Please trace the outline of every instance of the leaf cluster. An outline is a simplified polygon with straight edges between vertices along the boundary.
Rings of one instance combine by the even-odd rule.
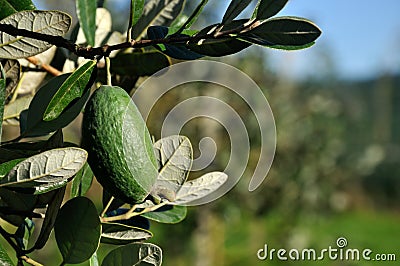
[[[193,180],[187,180],[193,162],[193,152],[189,139],[183,136],[170,136],[153,143],[158,166],[158,177],[144,202],[127,203],[113,197],[103,187],[103,210],[99,213],[91,200],[84,196],[91,186],[94,175],[87,161],[88,153],[77,143],[65,143],[62,130],[82,112],[91,92],[102,84],[117,84],[129,91],[134,87],[139,77],[151,75],[179,60],[194,60],[207,56],[218,57],[237,53],[253,45],[288,50],[302,49],[312,46],[322,32],[311,20],[295,17],[274,17],[286,4],[288,0],[260,0],[251,17],[247,19],[236,19],[252,1],[232,0],[225,13],[221,22],[198,30],[192,28],[208,0],[202,0],[189,17],[181,14],[186,0],[131,0],[129,23],[126,33],[111,32],[111,17],[106,9],[98,8],[95,0],[76,0],[76,7],[79,24],[72,30],[71,39],[62,37],[70,30],[72,23],[70,15],[60,11],[38,11],[30,0],[0,0],[0,119],[2,125],[19,126],[20,136],[0,144],[0,217],[17,229],[10,233],[0,226],[0,233],[16,252],[19,263],[39,264],[28,257],[31,252],[43,248],[54,229],[57,244],[63,258],[62,264],[72,264],[87,261],[99,266],[96,251],[100,243],[105,243],[120,246],[110,252],[103,261],[101,265],[162,265],[162,251],[160,247],[144,242],[152,237],[149,220],[161,223],[179,223],[185,218],[188,205],[214,192],[224,184],[228,177],[222,172],[209,173]],[[6,265],[14,265],[7,254],[0,245],[0,263]],[[69,200],[62,206],[67,184],[71,186]],[[38,233],[33,235],[37,218],[43,221]],[[55,47],[62,50],[58,58],[54,57]],[[44,82],[45,75],[40,71],[55,76]],[[27,87],[31,88],[28,94],[20,93]],[[62,67],[60,70],[52,66],[51,62]]]

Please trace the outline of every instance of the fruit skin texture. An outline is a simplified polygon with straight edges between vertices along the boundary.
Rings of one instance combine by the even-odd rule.
[[[102,86],[95,91],[87,103],[84,114],[82,128],[82,147],[88,151],[88,162],[96,178],[106,191],[107,190],[111,195],[128,203],[135,203],[142,202],[149,193],[156,180],[158,174],[157,169],[157,164],[150,135],[143,119],[140,113],[128,94],[122,88],[113,86]]]

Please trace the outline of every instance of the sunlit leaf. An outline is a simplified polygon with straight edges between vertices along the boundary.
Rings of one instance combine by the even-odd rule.
[[[96,18],[96,12],[93,11],[96,10],[97,6],[97,1],[95,0],[76,0],[76,11],[79,22],[80,25],[83,31],[88,44],[89,45],[94,46],[95,44]]]
[[[260,25],[249,31],[239,34],[239,37],[256,44],[268,46],[302,46],[307,45],[315,41],[321,34],[321,30],[312,22],[304,18],[290,17],[280,17],[268,20],[260,24]]]
[[[175,201],[171,202],[171,204],[178,205],[186,205],[192,202],[203,198],[215,191],[219,188],[227,181],[228,177],[227,175],[221,172],[211,172],[213,173],[208,173],[196,179],[186,182],[177,193]]]
[[[23,58],[35,55],[44,51],[53,46],[47,42],[31,38],[19,36],[13,36],[4,32],[3,29],[10,29],[10,26],[19,29],[55,36],[61,36],[68,32],[71,22],[71,17],[67,14],[60,11],[44,11],[35,10],[31,11],[24,11],[16,13],[0,21],[0,31],[2,31],[0,35],[0,58],[12,59]]]
[[[181,27],[177,32],[178,34],[182,33],[185,29],[188,29],[195,23],[202,12],[205,6],[208,2],[208,0],[202,0],[198,5],[191,15]]]
[[[222,20],[222,24],[228,23],[232,21],[252,2],[252,0],[232,0],[226,11]]]
[[[83,197],[77,197],[68,201],[61,209],[57,217],[54,228],[56,241],[63,258],[63,264],[67,263],[76,264],[81,263],[89,259],[96,250],[99,244],[101,233],[101,226],[99,217],[95,206],[93,202],[87,198]]]
[[[28,246],[29,240],[33,233],[34,229],[34,222],[29,218],[25,218],[24,222],[20,225],[14,235],[16,240],[17,245],[22,249],[25,250],[29,247]]]
[[[4,107],[6,98],[6,78],[4,70],[2,65],[0,62],[0,139],[1,141],[2,133],[2,124],[4,111]]]
[[[25,159],[23,158],[19,159],[16,159],[0,164],[0,179],[1,179],[7,175],[11,170],[13,168],[19,163]]]
[[[262,20],[267,19],[275,15],[284,8],[285,5],[287,4],[288,0],[260,0],[260,1],[255,11],[255,16],[258,20]]]
[[[145,35],[148,27],[151,26],[169,26],[181,12],[184,6],[185,0],[166,0],[162,1],[158,0],[149,0],[145,6],[142,17],[138,21],[135,26],[132,32],[132,39],[139,39]]]
[[[4,178],[0,180],[0,187],[3,186],[27,188],[31,188],[43,184],[45,184],[67,180],[77,173],[85,163],[87,158],[87,153],[85,150],[78,148],[61,148],[47,151],[44,152],[26,159],[15,166]]]
[[[102,230],[101,241],[102,243],[118,245],[124,245],[149,239],[153,236],[151,232],[144,229],[138,227],[134,227],[116,223],[102,223]]]
[[[130,17],[131,18],[130,23],[130,27],[134,27],[142,15],[143,13],[145,1],[143,0],[131,0],[131,4]]]
[[[3,247],[1,243],[0,245],[0,264],[3,266],[14,266],[13,262],[11,260],[8,255],[6,251]]]
[[[49,103],[43,115],[43,121],[50,121],[56,119],[72,101],[83,96],[83,95],[90,85],[91,87],[90,81],[93,72],[96,66],[97,62],[94,60],[90,60],[75,71],[65,80],[61,86],[57,91]]]
[[[0,0],[0,19],[2,19],[19,11],[28,10],[32,10],[36,9],[34,5],[31,0]]]
[[[6,99],[6,103],[7,103],[10,96],[12,94],[20,79],[20,72],[21,68],[18,60],[2,60],[2,62],[4,69],[6,80],[6,93],[5,97]]]
[[[113,250],[105,257],[101,265],[104,266],[114,266],[116,265],[121,266],[144,265],[149,265],[160,266],[162,263],[162,252],[161,248],[153,244],[147,243],[142,244],[132,244],[123,246]]]
[[[93,180],[94,175],[88,163],[85,163],[85,164],[81,169],[76,175],[72,182],[71,189],[71,197],[84,196],[88,190],[89,190]]]

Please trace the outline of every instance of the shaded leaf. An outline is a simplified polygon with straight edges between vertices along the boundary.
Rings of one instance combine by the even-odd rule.
[[[5,188],[0,188],[0,204],[2,211],[0,211],[1,218],[14,225],[17,226],[21,225],[24,221],[28,213],[32,213],[35,208],[37,200],[37,196],[34,195],[18,193]]]
[[[0,179],[1,179],[7,175],[11,170],[12,169],[19,163],[25,159],[26,158],[19,158],[21,159],[16,159],[0,164]]]
[[[76,3],[76,11],[80,26],[81,27],[83,31],[88,44],[89,45],[93,47],[95,44],[96,19],[96,12],[92,12],[97,9],[97,1],[95,0],[77,0]]]
[[[35,10],[31,11],[24,11],[16,13],[0,21],[0,30],[5,27],[10,25],[16,28],[54,36],[61,36],[68,32],[71,22],[71,17],[67,14],[60,11],[44,11]],[[35,55],[44,51],[53,46],[47,42],[20,36],[15,37],[4,32],[0,33],[0,58],[12,59],[23,58]]]
[[[143,14],[134,27],[132,33],[132,39],[139,39],[145,35],[148,27],[151,26],[169,26],[181,12],[184,6],[185,0],[166,0],[162,1],[158,0],[151,0],[146,3]]]
[[[187,207],[185,206],[169,206],[167,205],[154,211],[143,214],[142,215],[142,216],[160,223],[164,223],[173,224],[181,222],[186,216],[187,212]]]
[[[49,200],[49,205],[48,205],[43,223],[41,227],[40,233],[34,245],[35,250],[36,249],[40,249],[44,247],[49,238],[51,232],[55,224],[56,219],[64,197],[65,191],[65,187],[63,187],[53,193],[51,193],[52,195],[51,200]]]
[[[7,104],[10,97],[17,85],[20,79],[20,74],[21,68],[18,60],[2,60],[2,66],[3,64],[6,80],[6,92],[5,99],[6,97],[6,102]]]
[[[21,97],[10,103],[6,105],[4,111],[4,115],[3,120],[18,118],[21,112],[29,107],[29,105],[33,98],[33,96],[29,95],[25,95],[27,96]]]
[[[225,173],[219,172],[211,172],[213,173],[208,173],[196,179],[186,182],[177,193],[175,201],[171,202],[171,204],[176,205],[187,205],[194,201],[201,199],[215,191],[223,185],[227,181],[228,177]]]
[[[68,201],[61,209],[56,220],[54,229],[56,241],[63,258],[63,263],[67,263],[76,264],[81,263],[89,259],[96,250],[99,244],[101,233],[101,226],[99,217],[95,206],[92,201],[84,197],[77,197]]]
[[[249,31],[239,34],[239,37],[256,44],[263,45],[270,47],[278,46],[302,46],[307,45],[315,41],[321,34],[321,30],[312,22],[304,18],[290,17],[280,17],[268,20],[260,24],[260,25]]]
[[[154,145],[154,149],[158,165],[158,169],[159,173],[155,184],[153,192],[163,192],[163,188],[173,192],[172,199],[166,199],[173,201],[175,195],[186,180],[192,165],[193,155],[193,150],[190,141],[187,137],[175,135],[158,140]],[[162,196],[161,194],[156,196]]]
[[[252,0],[232,0],[226,11],[222,20],[222,24],[228,23],[232,21],[252,2]]]
[[[93,180],[94,175],[88,163],[85,163],[85,164],[79,171],[76,175],[72,182],[71,189],[71,198],[79,196],[84,196],[88,190],[89,190]]]
[[[6,251],[0,243],[0,264],[3,266],[12,266],[14,265],[10,258],[9,257]]]
[[[23,187],[21,188],[40,186],[41,184],[56,183],[67,180],[77,173],[87,160],[87,153],[85,150],[78,148],[61,148],[47,151],[31,157],[21,162],[10,171],[7,176],[0,180],[0,186],[19,187]]]
[[[65,80],[61,86],[57,91],[49,103],[43,115],[43,121],[50,121],[60,116],[60,115],[69,104],[74,100],[83,96],[83,95],[87,89],[92,84],[89,84],[92,74],[96,66],[97,62],[94,60],[90,60],[75,71]]]
[[[2,132],[2,123],[3,119],[4,109],[6,98],[6,78],[5,74],[4,69],[1,63],[0,64],[0,140],[1,142]]]
[[[258,20],[262,20],[267,19],[275,15],[284,8],[285,5],[287,4],[288,0],[260,0],[260,1],[255,11],[255,16]]]
[[[14,235],[16,240],[17,245],[23,250],[26,250],[28,247],[29,240],[33,233],[34,229],[34,223],[31,219],[27,218],[25,218],[24,222],[20,225]]]
[[[62,84],[66,81],[70,74],[63,74],[52,79],[42,87],[35,95],[30,104],[25,121],[22,116],[25,112],[20,113],[21,134],[25,137],[38,136],[47,134],[57,130],[66,126],[78,116],[90,95],[90,89],[86,90],[83,96],[72,102],[71,105],[64,109],[64,110],[59,117],[51,121],[44,121],[42,118],[47,106]]]
[[[124,245],[149,239],[153,236],[151,232],[144,229],[138,227],[134,227],[116,223],[102,223],[102,230],[101,241],[102,243],[118,245]]]
[[[162,263],[162,252],[161,248],[153,244],[147,243],[142,244],[132,244],[120,247],[111,251],[104,259],[101,265],[104,266],[113,266],[117,265],[121,266],[144,265],[149,265],[160,266]]]
[[[111,68],[112,72],[120,75],[137,76],[149,76],[171,65],[170,59],[161,53],[155,50],[143,50],[141,51],[136,51],[129,53],[118,53],[116,57],[111,58]]]

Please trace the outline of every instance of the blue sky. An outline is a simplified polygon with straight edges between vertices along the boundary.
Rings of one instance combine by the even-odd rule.
[[[313,75],[324,66],[324,58],[320,54],[328,53],[334,61],[334,66],[340,77],[354,79],[365,78],[389,72],[400,73],[400,0],[369,1],[355,0],[290,0],[286,7],[277,15],[294,15],[309,18],[318,24],[324,32],[315,46],[310,49],[289,54],[276,51],[271,52],[274,64],[284,68],[288,58],[291,66],[287,69],[283,69],[290,75],[298,76],[303,75]]]

